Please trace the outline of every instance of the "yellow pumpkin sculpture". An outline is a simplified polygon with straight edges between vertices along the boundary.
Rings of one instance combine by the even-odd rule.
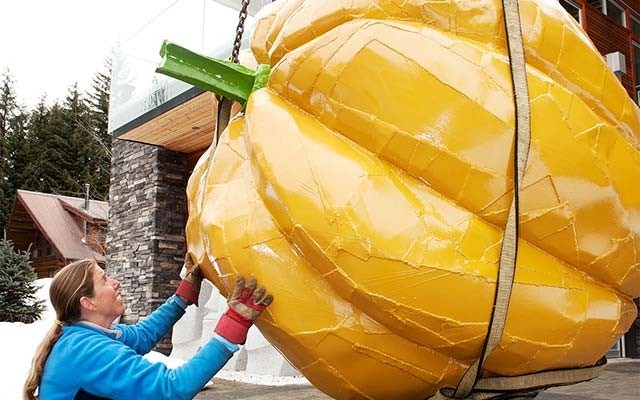
[[[271,7],[257,24],[251,47],[258,61],[273,66],[268,85],[250,94],[244,115],[232,121],[218,145],[203,154],[189,182],[188,248],[205,269],[205,275],[225,293],[238,274],[253,275],[270,289],[276,300],[257,325],[270,342],[318,388],[337,399],[423,399],[445,386],[454,387],[468,366],[479,357],[491,316],[502,235],[513,192],[511,160],[514,134],[514,110],[501,4],[499,0],[291,0]],[[485,370],[500,375],[518,375],[542,370],[593,365],[628,328],[637,315],[632,298],[640,295],[640,192],[636,185],[640,170],[640,113],[579,26],[552,0],[521,0],[520,6],[531,108],[531,149],[521,191],[519,253],[511,302],[501,343],[485,363]]]

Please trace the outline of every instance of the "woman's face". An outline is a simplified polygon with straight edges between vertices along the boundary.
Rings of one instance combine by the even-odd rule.
[[[95,266],[93,272],[94,295],[91,299],[96,308],[95,311],[100,315],[106,319],[110,319],[111,322],[124,313],[125,308],[121,298],[121,293],[119,292],[120,282],[114,279],[108,277],[102,268]]]

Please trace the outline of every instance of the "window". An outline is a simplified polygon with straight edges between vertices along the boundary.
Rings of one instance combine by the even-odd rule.
[[[606,0],[588,0],[588,3],[603,13],[605,13],[604,2]]]
[[[637,42],[633,42],[633,57],[634,77],[636,96],[636,102],[640,105],[640,44]]]
[[[625,11],[623,7],[619,5],[614,1],[610,0],[606,0],[605,5],[606,3],[606,14],[614,21],[621,25],[626,27],[626,22]]]
[[[567,12],[577,21],[581,24],[581,7],[577,4],[570,0],[560,0],[560,3]]]
[[[637,18],[633,16],[631,16],[631,28],[632,32],[636,35],[640,35],[640,20]]]
[[[606,15],[615,22],[624,27],[626,27],[626,20],[625,9],[614,0],[588,0],[588,3]]]

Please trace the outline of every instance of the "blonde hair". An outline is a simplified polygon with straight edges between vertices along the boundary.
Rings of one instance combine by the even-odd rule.
[[[62,334],[61,326],[70,324],[80,319],[81,312],[80,297],[92,297],[94,293],[93,276],[92,270],[98,265],[92,260],[80,260],[67,265],[58,272],[53,279],[49,291],[50,299],[56,314],[56,323],[47,333],[37,350],[23,390],[24,400],[37,400],[40,395],[36,393],[40,385],[44,370],[44,366],[53,347]]]

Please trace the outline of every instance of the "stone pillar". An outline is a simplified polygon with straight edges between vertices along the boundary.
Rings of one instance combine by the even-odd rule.
[[[109,205],[110,210],[107,240],[107,270],[110,276],[120,281],[126,310],[121,323],[135,323],[147,316],[173,294],[180,280],[179,276],[185,248],[184,228],[186,223],[187,209],[186,202],[187,158],[185,154],[166,150],[161,147],[122,140],[113,139]],[[171,351],[171,339],[170,334],[157,345],[156,350],[166,354]]]

